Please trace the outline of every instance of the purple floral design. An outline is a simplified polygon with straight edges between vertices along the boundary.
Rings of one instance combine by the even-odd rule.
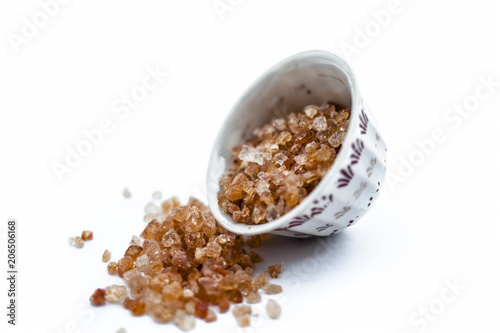
[[[360,117],[359,115],[360,121],[360,125],[359,125],[361,129],[361,134],[365,134],[367,133],[367,129],[369,120],[365,112],[364,113],[364,109],[362,109],[361,112]]]
[[[341,169],[340,172],[343,176],[344,177],[339,178],[337,188],[341,188],[347,186],[352,178],[353,178],[354,174],[352,170],[350,165],[345,169]]]
[[[333,201],[333,194],[332,194],[322,196],[320,200],[314,200],[313,203],[314,206],[311,208],[310,213],[294,217],[290,223],[285,227],[281,230],[285,230],[303,225],[303,224],[311,219],[315,216],[321,214]]]
[[[351,160],[351,163],[349,164],[353,165],[358,163],[362,153],[364,149],[364,144],[362,140],[358,139],[356,139],[356,141],[350,145],[352,146],[353,152],[350,156]]]

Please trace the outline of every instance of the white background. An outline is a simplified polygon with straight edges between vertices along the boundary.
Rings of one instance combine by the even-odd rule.
[[[499,241],[499,160],[500,52],[499,5],[492,1],[402,1],[382,29],[371,13],[388,9],[390,1],[231,1],[232,9],[218,16],[212,1],[68,1],[40,28],[16,47],[11,41],[42,9],[37,1],[0,1],[0,219],[1,223],[0,266],[6,271],[6,220],[17,217],[19,225],[18,327],[6,327],[6,279],[0,278],[0,332],[115,332],[122,326],[129,332],[178,331],[171,325],[156,324],[150,317],[135,318],[118,306],[90,308],[87,300],[94,289],[113,282],[99,258],[106,247],[119,260],[132,236],[144,229],[143,208],[155,190],[184,199],[203,192],[208,155],[219,127],[235,100],[262,72],[284,58],[303,50],[322,49],[347,57],[359,79],[362,94],[375,113],[389,150],[388,170],[391,175],[374,209],[358,224],[325,242],[276,238],[259,252],[267,260],[255,268],[261,272],[269,264],[284,262],[283,293],[277,298],[284,310],[280,319],[274,322],[261,313],[249,330],[239,330],[231,313],[208,325],[197,322],[197,330],[220,332],[301,332],[305,331],[366,332],[500,332]],[[59,180],[52,166],[54,162],[64,163],[68,147],[74,149],[85,138],[81,131],[94,129],[107,117],[115,126],[82,162]],[[113,103],[142,83],[148,68],[158,67],[170,75],[124,118],[113,112]],[[68,246],[67,237],[77,235],[84,229],[94,230],[95,238],[81,249]],[[428,155],[423,155],[416,142],[426,141],[440,128],[445,135],[445,141],[426,146]],[[466,103],[471,111],[459,118],[448,110]],[[130,201],[122,197],[124,186],[133,192]],[[480,79],[496,82],[488,91]],[[431,307],[429,320],[418,312]],[[448,283],[461,285],[455,296]],[[360,32],[368,29],[371,36],[363,41]],[[477,100],[475,91],[489,95]],[[349,44],[353,53],[345,52]]]

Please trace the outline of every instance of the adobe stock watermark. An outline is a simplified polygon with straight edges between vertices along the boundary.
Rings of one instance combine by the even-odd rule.
[[[55,174],[59,181],[63,181],[63,176],[72,172],[83,162],[84,158],[88,156],[93,152],[94,148],[99,146],[103,143],[105,136],[113,132],[118,122],[126,119],[132,110],[137,109],[153,90],[157,89],[164,81],[168,74],[161,69],[157,64],[154,68],[150,66],[146,67],[144,76],[141,83],[136,85],[127,93],[123,93],[111,104],[111,111],[118,119],[114,121],[109,117],[105,117],[100,120],[95,128],[82,130],[82,138],[72,147],[66,145],[66,157],[61,161],[52,161],[51,166]]]
[[[213,0],[212,5],[213,8],[220,20],[225,20],[226,16],[227,13],[232,12],[243,3],[243,0]]]
[[[437,320],[439,316],[448,311],[448,307],[458,299],[462,292],[466,290],[466,286],[462,285],[457,278],[452,281],[448,279],[444,281],[444,287],[438,296],[434,298],[428,303],[421,306],[409,316],[409,324],[412,328],[412,331],[416,330],[416,332],[421,333],[427,330],[430,325]],[[411,331],[402,331],[399,333],[407,333]]]
[[[500,81],[495,81],[490,73],[489,77],[479,76],[477,79],[478,83],[472,93],[450,107],[443,112],[442,120],[446,126],[436,127],[431,133],[429,137],[414,141],[416,148],[410,152],[407,156],[398,156],[398,165],[393,169],[387,169],[386,184],[394,191],[399,184],[403,183],[414,174],[415,170],[424,163],[429,157],[435,153],[438,145],[444,143],[448,138],[450,131],[457,131],[468,117],[480,107],[481,103],[495,93],[500,85]]]
[[[354,36],[351,42],[343,42],[339,45],[343,56],[346,60],[350,61],[353,55],[360,54],[362,50],[369,46],[373,40],[379,36],[383,29],[390,25],[394,16],[398,15],[404,11],[404,6],[400,0],[391,0],[387,3],[386,8],[375,11],[371,11],[370,15],[372,19],[365,23],[363,27],[356,26],[354,29]],[[406,2],[411,2],[411,0],[406,0]]]
[[[94,321],[97,313],[95,307],[91,306],[90,301],[80,302],[75,309],[75,313],[77,317],[70,320],[65,323],[62,328],[58,329],[55,333],[80,333],[83,331],[81,327],[89,324]],[[114,276],[110,277],[105,285],[107,286],[114,285],[120,285],[124,282]]]
[[[21,46],[28,43],[31,40],[37,36],[41,29],[47,26],[51,19],[55,17],[59,12],[62,6],[67,4],[71,0],[38,0],[39,9],[30,17],[22,16],[21,23],[21,27],[18,33],[12,32],[7,32],[7,38],[15,52],[19,53]]]

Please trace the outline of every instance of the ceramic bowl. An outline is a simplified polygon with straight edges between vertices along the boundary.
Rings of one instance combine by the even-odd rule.
[[[386,174],[386,145],[378,129],[377,124],[371,111],[361,97],[356,79],[351,69],[346,62],[336,55],[323,51],[306,51],[292,56],[276,64],[256,80],[240,98],[231,110],[222,127],[214,144],[209,163],[207,179],[207,195],[209,206],[218,222],[227,229],[238,234],[247,235],[270,233],[293,237],[327,236],[335,234],[354,224],[370,210],[378,196]],[[231,163],[233,147],[241,144],[252,135],[253,130],[264,125],[276,117],[282,117],[293,111],[298,111],[311,104],[321,105],[325,101],[333,101],[337,107],[351,107],[350,123],[341,148],[333,164],[316,187],[306,198],[290,211],[278,219],[259,225],[250,225],[233,222],[232,217],[219,207],[217,197],[219,190],[218,180]]]

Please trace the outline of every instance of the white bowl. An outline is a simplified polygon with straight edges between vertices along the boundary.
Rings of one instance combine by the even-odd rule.
[[[386,145],[379,132],[373,114],[362,99],[358,89],[358,83],[351,69],[344,60],[333,54],[323,51],[308,51],[291,56],[272,67],[254,82],[250,88],[243,94],[231,111],[222,126],[213,147],[208,168],[207,183],[207,194],[209,206],[218,222],[227,229],[238,234],[247,235],[270,233],[294,237],[326,236],[335,234],[357,222],[372,206],[378,195],[386,174]],[[312,104],[319,105],[326,101],[333,101],[337,107],[351,107],[350,123],[341,148],[333,164],[316,187],[306,198],[290,211],[278,219],[260,225],[250,225],[233,222],[231,215],[224,212],[218,205],[219,179],[232,163],[232,147],[241,144],[252,135],[254,129],[262,126],[277,116],[284,116],[293,111],[301,110],[304,106]]]

